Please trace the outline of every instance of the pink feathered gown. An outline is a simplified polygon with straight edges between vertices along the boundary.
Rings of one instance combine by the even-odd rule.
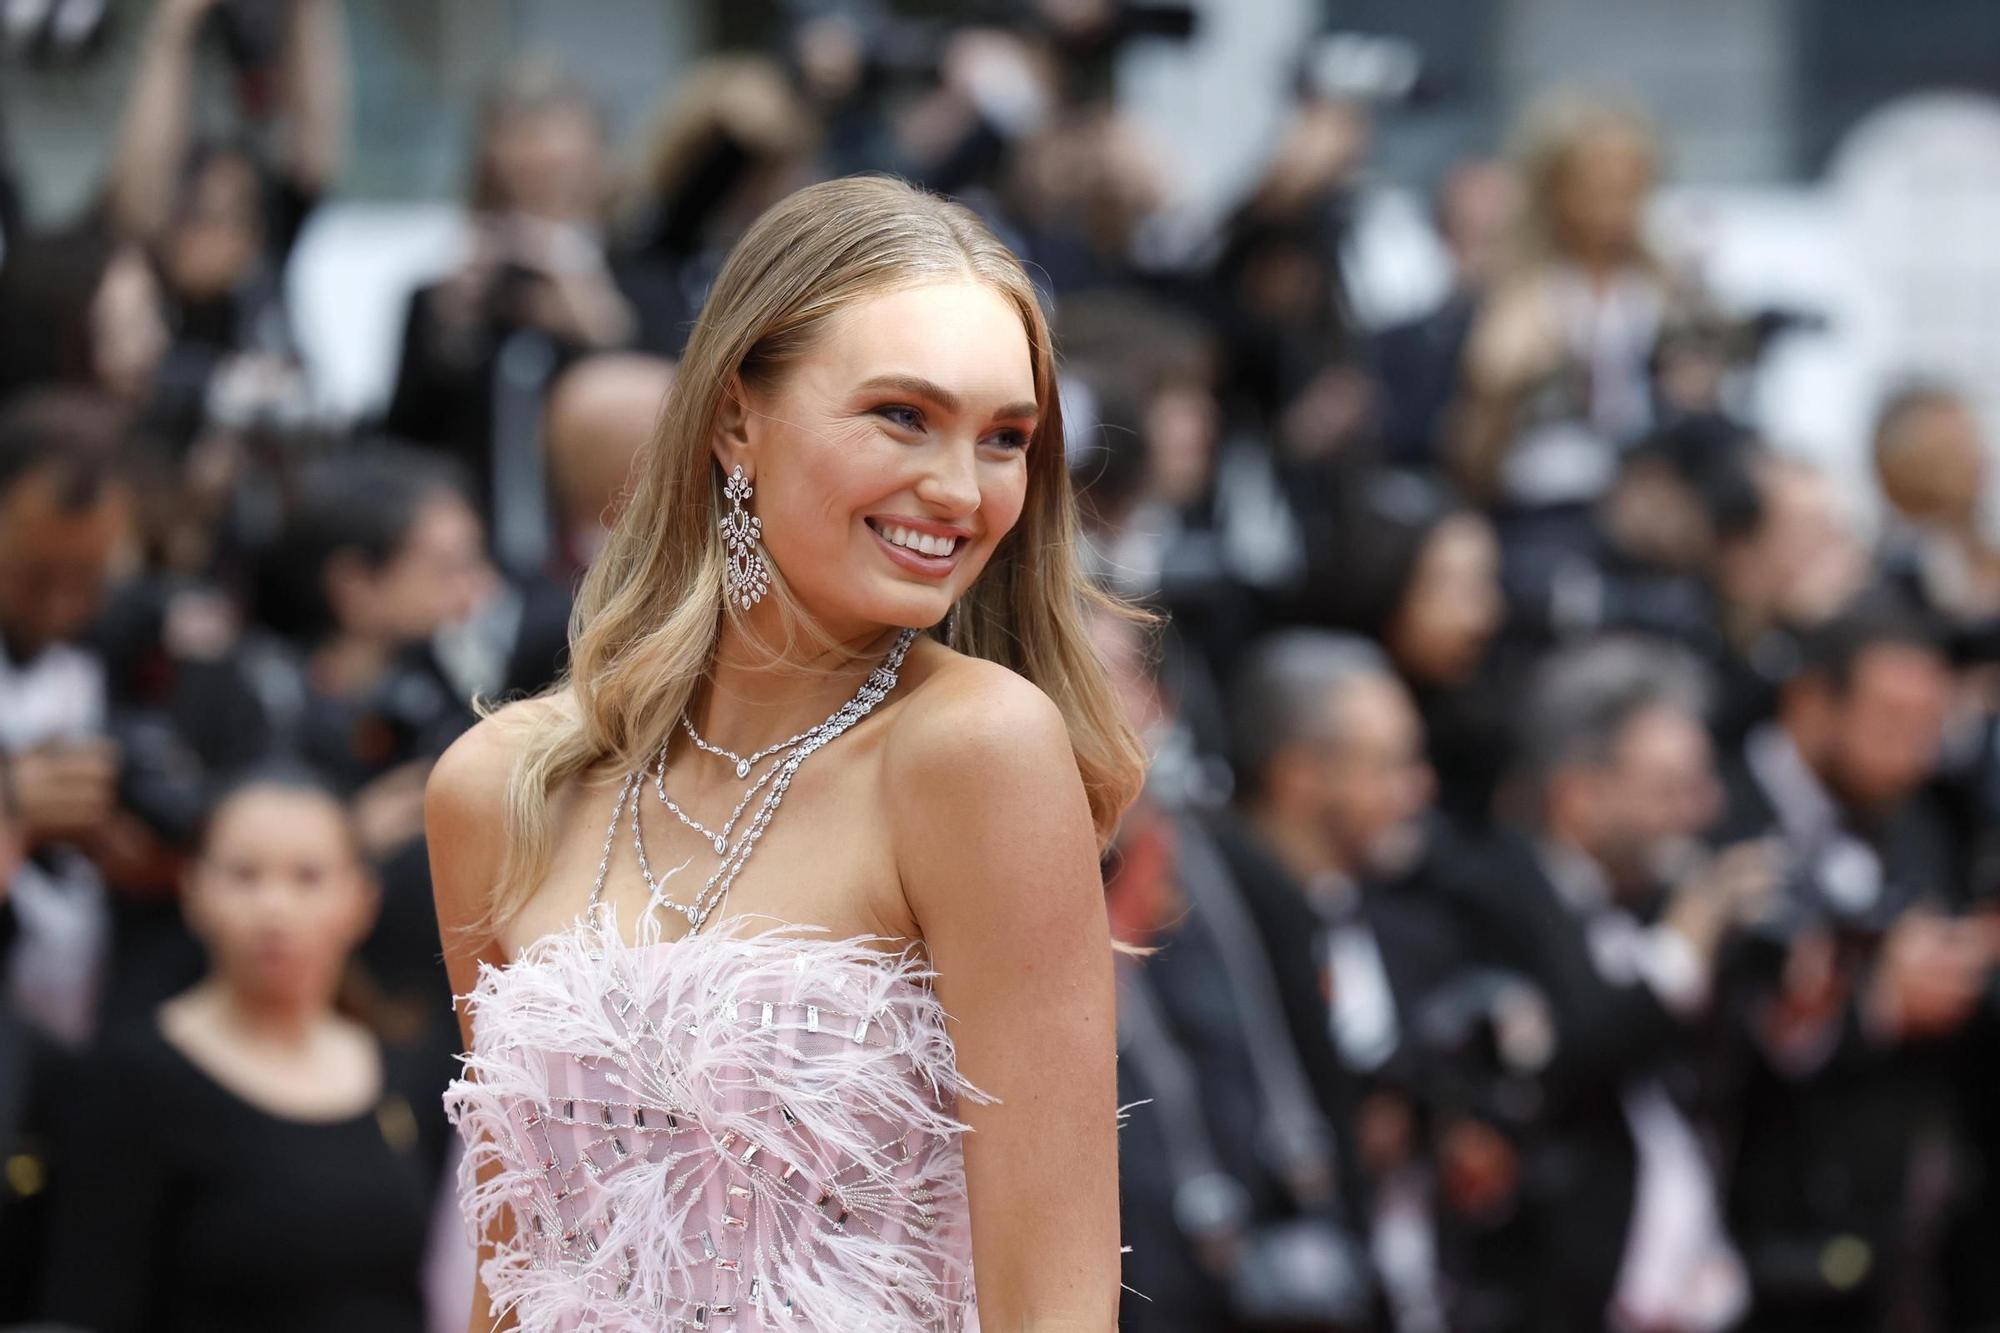
[[[469,998],[475,1041],[444,1102],[466,1145],[458,1182],[461,1210],[481,1233],[507,1212],[514,1230],[480,1266],[496,1314],[511,1307],[528,1332],[790,1329],[885,1333],[976,1330],[958,1102],[982,1096],[958,1075],[943,1013],[920,958],[780,927],[750,932],[740,918],[673,942],[648,931],[628,945],[608,917],[546,938],[503,967],[484,966]]]

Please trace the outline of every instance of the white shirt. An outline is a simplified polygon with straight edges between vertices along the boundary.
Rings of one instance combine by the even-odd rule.
[[[6,970],[8,1001],[29,1023],[61,1043],[75,1047],[87,1041],[94,1028],[100,976],[109,947],[109,905],[103,881],[92,863],[71,849],[61,848],[23,864],[8,884],[8,899],[20,928],[9,953]],[[0,750],[13,755],[50,741],[87,739],[102,734],[107,710],[103,666],[94,655],[70,645],[57,643],[26,664],[17,664],[0,644]]]
[[[1657,1077],[1641,1075],[1622,1089],[1621,1100],[1638,1156],[1635,1199],[1610,1316],[1614,1326],[1664,1327],[1709,1333],[1732,1326],[1748,1306],[1748,1275],[1722,1224],[1713,1173],[1698,1138]],[[1613,985],[1646,984],[1670,1011],[1689,1017],[1707,1003],[1708,969],[1679,932],[1660,925],[1647,927],[1616,903],[1598,865],[1573,849],[1543,844],[1541,862],[1565,904],[1584,919],[1592,961],[1601,978]]]

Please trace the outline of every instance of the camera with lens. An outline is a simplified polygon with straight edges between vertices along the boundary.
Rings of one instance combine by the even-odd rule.
[[[1810,929],[1830,932],[1842,957],[1859,958],[1870,956],[1917,895],[1887,874],[1881,858],[1868,844],[1848,834],[1836,834],[1810,853],[1788,852],[1771,909],[1739,930],[1733,949],[1744,974],[1775,986],[1781,981],[1795,943]]]

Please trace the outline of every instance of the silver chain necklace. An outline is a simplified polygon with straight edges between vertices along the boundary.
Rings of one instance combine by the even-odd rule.
[[[751,789],[772,782],[749,827],[733,848],[724,843],[722,861],[687,905],[666,898],[662,884],[676,871],[657,877],[652,874],[641,836],[639,809],[643,778],[651,763],[626,775],[614,806],[590,902],[593,910],[601,904],[616,829],[629,799],[631,828],[636,856],[649,895],[644,914],[663,904],[686,917],[693,934],[720,904],[764,831],[797,770],[806,758],[866,716],[896,685],[900,665],[916,636],[915,629],[903,629],[885,659],[873,669],[855,696],[823,722],[801,734],[802,740]]]
[[[752,797],[775,775],[781,765],[774,765],[744,792],[720,830],[712,830],[689,815],[670,797],[664,786],[667,746],[663,744],[651,767],[655,788],[660,802],[677,816],[682,823],[708,840],[718,855],[726,853],[728,835]],[[818,727],[799,734],[803,737],[812,734]]]
[[[803,740],[826,723],[822,722],[785,740],[757,751],[747,757],[709,742],[700,736],[687,715],[683,713],[682,720],[683,728],[699,749],[726,759],[734,761],[736,775],[739,779],[746,778],[752,767],[763,758]]]

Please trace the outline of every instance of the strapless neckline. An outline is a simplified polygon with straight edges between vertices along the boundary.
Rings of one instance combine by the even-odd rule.
[[[547,962],[579,943],[602,943],[604,954],[650,954],[662,951],[695,951],[718,940],[812,957],[833,958],[883,970],[889,983],[906,988],[935,1003],[935,996],[927,981],[934,975],[920,949],[921,940],[909,939],[893,950],[874,947],[880,944],[898,945],[899,937],[873,934],[835,935],[830,927],[798,923],[761,913],[745,913],[717,919],[709,928],[670,938],[624,939],[608,911],[601,923],[593,923],[588,913],[577,915],[570,924],[534,939],[501,964],[480,962],[478,976],[481,980],[490,972],[500,977]],[[762,921],[773,923],[764,929],[749,930],[739,923]]]

